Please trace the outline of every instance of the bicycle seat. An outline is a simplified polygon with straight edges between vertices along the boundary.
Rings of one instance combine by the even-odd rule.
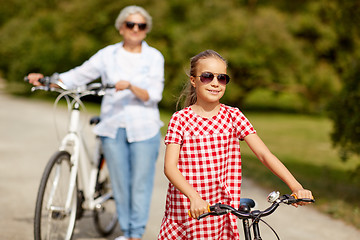
[[[95,125],[99,123],[101,119],[100,118],[99,116],[95,116],[91,118],[90,121],[90,125]]]
[[[247,198],[241,198],[240,201],[239,211],[248,212],[250,212],[251,208],[254,208],[255,206],[256,205],[254,200]]]

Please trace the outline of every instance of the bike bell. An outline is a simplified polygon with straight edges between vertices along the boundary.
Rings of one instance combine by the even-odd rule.
[[[279,200],[280,194],[280,192],[278,191],[274,191],[270,193],[267,198],[267,201],[271,203],[275,202],[278,198]]]

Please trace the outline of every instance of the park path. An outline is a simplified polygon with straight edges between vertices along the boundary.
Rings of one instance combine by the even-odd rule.
[[[48,159],[57,147],[58,143],[54,128],[52,104],[35,100],[18,98],[4,94],[0,90],[0,191],[1,195],[0,202],[0,240],[33,240],[33,217],[36,194],[43,169]],[[320,240],[355,240],[360,239],[360,231],[337,220],[332,219],[325,215],[320,213],[310,206],[296,208],[289,206],[281,206],[277,212],[266,219],[283,240],[315,239]],[[157,165],[157,169],[149,222],[144,238],[146,240],[156,239],[163,214],[164,209],[167,181],[162,172],[164,145],[162,145]],[[84,218],[77,224],[74,239],[80,240],[99,240],[105,238],[100,238],[94,230],[90,214],[86,214]],[[250,197],[256,199],[259,208],[264,208],[268,205],[265,200],[268,192],[264,190],[248,179],[244,179],[243,188],[243,196]],[[261,225],[263,239],[270,240],[276,238],[265,225]],[[66,110],[60,109],[57,115],[57,122],[66,124]],[[120,233],[119,229],[107,239],[112,239]]]

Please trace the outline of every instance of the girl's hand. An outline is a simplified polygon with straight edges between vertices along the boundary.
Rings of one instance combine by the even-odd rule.
[[[202,214],[209,212],[209,206],[210,206],[208,202],[204,201],[201,197],[197,198],[192,201],[190,201],[190,205],[189,216],[195,219],[196,219]]]
[[[314,198],[311,191],[304,189],[299,189],[295,191],[291,194],[291,195],[298,199],[305,198],[310,199],[314,199]],[[292,205],[296,207],[310,204],[310,202],[300,202]]]

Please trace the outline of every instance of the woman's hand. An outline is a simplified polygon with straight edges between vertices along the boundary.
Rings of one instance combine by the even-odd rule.
[[[39,82],[39,78],[40,79],[44,77],[44,75],[40,73],[30,73],[30,75],[29,73],[27,77],[28,79],[30,84],[33,84],[35,86],[39,86],[43,85]]]
[[[149,100],[150,97],[148,91],[146,90],[131,84],[129,81],[123,80],[119,80],[121,81],[116,82],[115,87],[116,91],[120,91],[128,89],[133,93],[136,97],[145,102]]]
[[[294,191],[293,192],[291,195],[298,199],[306,198],[307,199],[314,199],[314,198],[311,191],[309,190],[303,189],[299,189]],[[296,207],[310,204],[312,202],[300,202],[292,205]]]
[[[204,201],[201,197],[198,197],[191,201],[190,200],[190,205],[189,216],[195,219],[196,219],[202,214],[209,212],[209,206],[210,206],[208,202]]]
[[[121,80],[117,82],[116,81],[115,87],[116,91],[121,91],[126,89],[130,89],[131,87],[131,85],[129,81]]]

